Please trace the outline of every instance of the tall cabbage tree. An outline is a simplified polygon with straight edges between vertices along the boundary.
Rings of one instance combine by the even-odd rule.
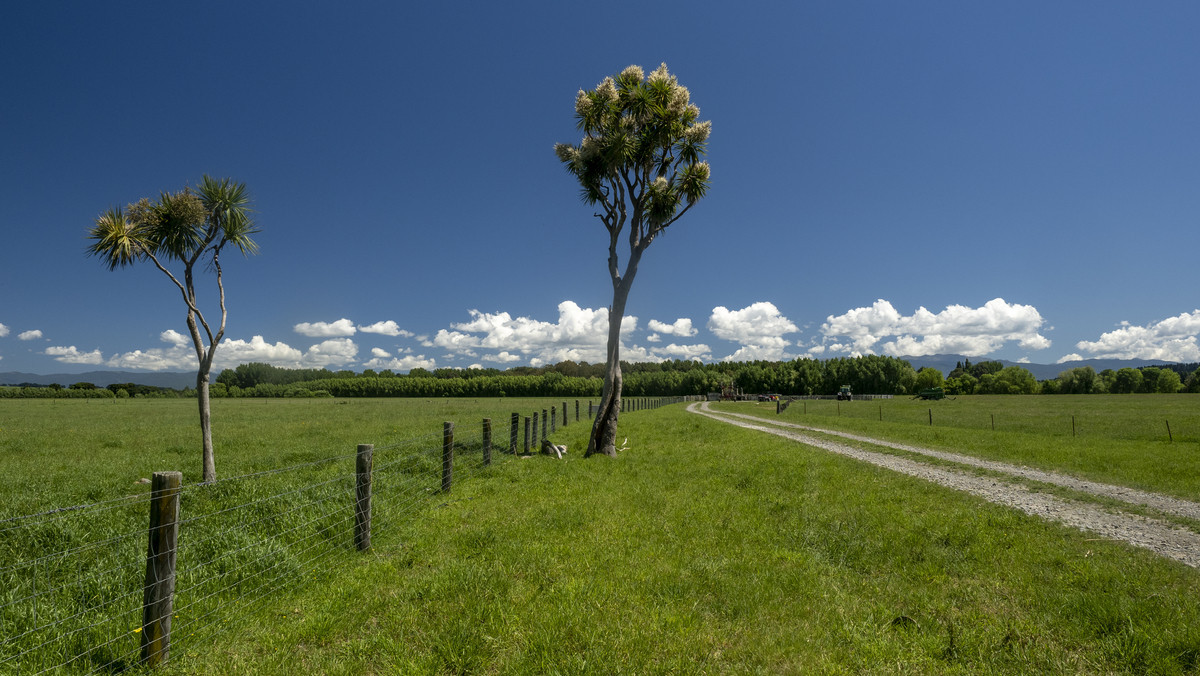
[[[177,287],[187,308],[186,322],[198,362],[196,382],[202,438],[202,475],[204,483],[216,480],[215,460],[211,430],[210,375],[213,360],[226,328],[227,314],[220,256],[228,244],[246,255],[257,253],[257,246],[251,236],[258,232],[250,216],[250,200],[244,183],[236,183],[231,179],[213,179],[205,175],[196,189],[188,187],[177,193],[162,193],[156,201],[144,198],[122,210],[117,206],[99,216],[90,230],[88,253],[98,257],[109,270],[149,261]],[[219,302],[220,321],[215,331],[198,304],[195,275],[199,264],[214,273]]]
[[[594,90],[577,92],[575,107],[577,126],[584,134],[580,144],[556,143],[555,154],[580,184],[582,200],[594,207],[609,236],[608,268],[613,288],[613,301],[609,311],[606,370],[600,406],[592,428],[587,454],[615,455],[622,380],[620,365],[620,331],[628,296],[642,256],[654,239],[686,213],[708,191],[711,168],[703,159],[712,123],[698,121],[699,108],[691,103],[689,91],[671,75],[665,63],[647,76],[639,66],[630,66],[614,77],[606,77]],[[619,252],[623,232],[627,243],[625,269],[621,270]]]

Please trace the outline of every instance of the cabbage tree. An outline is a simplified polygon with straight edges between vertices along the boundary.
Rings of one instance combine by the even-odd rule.
[[[216,471],[211,429],[210,372],[217,348],[224,335],[227,316],[220,255],[228,244],[245,255],[258,252],[252,237],[258,231],[250,217],[249,197],[244,183],[236,183],[231,179],[213,179],[205,175],[199,186],[174,193],[162,193],[156,201],[144,198],[123,210],[117,206],[98,217],[90,231],[88,253],[98,257],[109,270],[141,263],[150,262],[177,287],[187,308],[186,322],[198,362],[196,382],[202,440],[202,476],[204,482],[216,481]],[[200,308],[196,290],[197,265],[214,273],[221,319],[215,330]]]
[[[708,191],[710,177],[709,164],[703,160],[712,123],[698,121],[699,109],[690,100],[689,92],[663,64],[647,76],[639,66],[630,66],[614,77],[606,77],[594,90],[577,92],[575,107],[577,125],[584,135],[579,145],[560,143],[555,146],[556,155],[581,186],[581,199],[598,210],[596,214],[608,232],[608,268],[613,288],[613,301],[610,307],[605,376],[600,406],[590,435],[587,456],[598,452],[614,457],[621,397],[620,330],[628,296],[643,253],[664,230],[677,221]],[[621,242],[626,242],[624,270],[620,266]]]

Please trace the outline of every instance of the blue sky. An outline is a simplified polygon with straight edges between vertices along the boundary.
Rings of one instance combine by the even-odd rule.
[[[630,297],[623,354],[627,359],[741,359],[954,353],[1050,363],[1079,356],[1200,361],[1200,305],[1191,268],[1200,238],[1200,40],[1200,4],[1088,2],[605,3],[436,3],[21,3],[9,8],[0,31],[1,143],[0,370],[48,373],[110,369],[193,370],[179,291],[147,265],[111,272],[85,254],[87,228],[102,211],[216,176],[245,182],[254,197],[260,256],[224,258],[230,320],[217,369],[249,361],[339,369],[539,365],[567,359],[601,362],[610,291],[603,230],[552,152],[554,143],[580,141],[573,119],[575,93],[634,63],[650,70],[665,61],[712,124],[710,194],[648,250]],[[215,287],[207,277],[200,287],[214,313]]]

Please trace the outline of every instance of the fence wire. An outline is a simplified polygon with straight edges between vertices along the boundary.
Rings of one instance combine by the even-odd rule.
[[[174,660],[253,618],[247,609],[268,603],[287,591],[317,582],[354,555],[355,453],[351,453],[181,488],[175,588],[169,648]],[[0,674],[91,673],[122,671],[142,662],[142,626],[150,496],[146,494],[4,519],[0,528]],[[441,433],[399,440],[375,447],[372,477],[372,540],[377,544],[398,536],[402,526],[442,492],[443,454]],[[456,427],[453,469],[455,483],[471,479],[482,470],[482,430]],[[492,462],[500,460],[508,442],[493,451]]]
[[[355,558],[356,452],[180,488],[177,551],[169,646],[171,660],[190,652],[258,616],[249,608],[264,606],[293,589],[318,583]],[[91,673],[124,671],[142,662],[143,605],[147,575],[148,529],[151,495],[143,494],[3,519],[0,527],[0,674]],[[553,423],[541,409],[519,417],[516,435],[511,435],[510,418],[492,420],[490,457],[485,454],[482,424],[454,426],[453,463],[444,465],[443,433],[432,433],[373,447],[371,544],[393,546],[403,534],[403,526],[436,500],[444,500],[445,471],[450,469],[455,486],[484,472],[488,462],[499,462],[524,447],[525,421],[530,420],[532,452],[538,452],[545,433],[555,431],[567,413],[556,409]]]

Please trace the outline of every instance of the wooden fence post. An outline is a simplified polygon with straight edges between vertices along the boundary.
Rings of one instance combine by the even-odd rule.
[[[1169,440],[1169,442],[1173,443],[1173,436],[1171,432],[1170,423],[1169,425],[1169,420],[1166,420],[1166,426],[1168,434]]]
[[[550,432],[555,434],[557,425],[557,410],[555,406],[551,406],[550,411]]]
[[[357,446],[356,467],[356,499],[354,541],[357,551],[365,551],[370,548],[371,528],[371,491],[373,460],[373,444],[361,444]]]
[[[563,401],[561,410],[562,412],[562,423],[563,427],[567,427],[569,423],[568,419],[568,415],[567,402]]]
[[[492,437],[491,418],[483,419],[482,440],[483,466],[491,465]]]
[[[511,413],[511,419],[510,442],[510,453],[516,455],[517,451],[519,432],[519,427],[520,417],[519,413]]]
[[[578,398],[575,401],[575,421],[580,423],[580,404]]]
[[[932,413],[932,409],[930,407],[928,410],[929,426],[933,425]]]
[[[541,426],[541,438],[544,440],[548,438],[547,432],[548,422],[548,416],[547,412],[544,408],[542,411]]]
[[[179,520],[180,495],[182,479],[182,472],[154,472],[152,480],[149,535],[144,585],[141,657],[143,663],[152,667],[166,663],[169,655]]]
[[[448,494],[451,490],[453,481],[454,434],[454,424],[451,422],[444,422],[443,429],[443,456],[442,479],[442,491]]]
[[[532,415],[532,447],[535,451],[538,447],[538,426],[539,422],[538,413],[535,411]]]
[[[523,450],[525,454],[529,454],[531,447],[530,435],[531,425],[531,421],[529,417],[524,417],[524,437]]]

